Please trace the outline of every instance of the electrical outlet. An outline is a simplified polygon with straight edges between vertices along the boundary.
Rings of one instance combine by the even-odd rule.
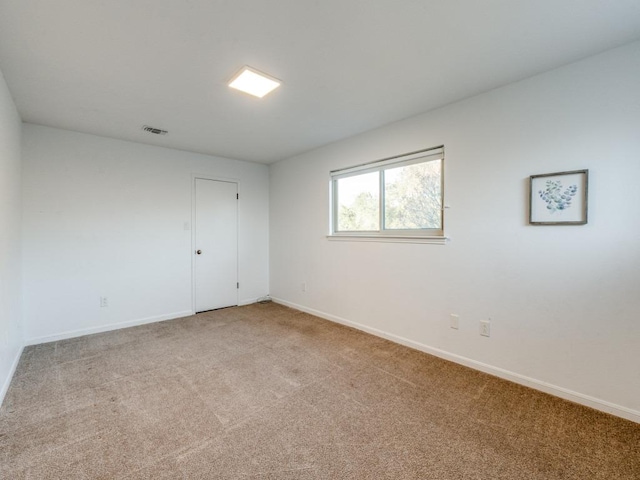
[[[455,314],[450,314],[450,328],[455,329],[459,329],[459,315]]]
[[[306,282],[303,282],[301,285],[301,291],[303,292],[307,292],[307,286]]]
[[[490,319],[488,320],[481,320],[480,323],[480,334],[481,336],[490,337]]]
[[[108,307],[108,298],[106,297],[100,297],[100,307],[103,308]]]

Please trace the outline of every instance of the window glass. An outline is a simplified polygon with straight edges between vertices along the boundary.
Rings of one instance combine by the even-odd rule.
[[[337,179],[337,231],[376,231],[380,229],[380,199],[379,193],[380,185],[378,171],[344,178]]]
[[[441,229],[441,211],[442,207],[441,198],[441,160],[432,161],[397,167],[384,170],[384,210],[385,228],[396,230],[429,229]]]

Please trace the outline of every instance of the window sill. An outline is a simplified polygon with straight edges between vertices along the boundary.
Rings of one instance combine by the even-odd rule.
[[[338,235],[327,235],[327,239],[331,241],[344,241],[367,242],[400,243],[412,243],[429,244],[444,245],[448,242],[449,238],[444,236],[403,236],[399,235],[395,236],[389,235],[361,235],[342,234]]]

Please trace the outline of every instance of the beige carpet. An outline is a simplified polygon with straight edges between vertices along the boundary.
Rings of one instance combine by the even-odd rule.
[[[307,479],[640,479],[640,426],[436,358],[282,306],[267,304],[220,310],[186,318],[26,348],[0,413],[0,478],[9,479]]]

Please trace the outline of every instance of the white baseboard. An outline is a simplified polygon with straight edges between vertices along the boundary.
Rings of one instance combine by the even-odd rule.
[[[439,349],[399,336],[308,307],[281,299],[272,297],[274,302],[341,324],[360,330],[444,359],[499,377],[585,406],[601,411],[635,422],[640,424],[640,411],[635,410],[558,386],[468,358]]]
[[[131,320],[112,324],[64,332],[57,334],[31,338],[26,341],[26,345],[34,345],[73,338],[81,336],[109,331],[157,322],[179,318],[189,316],[195,313],[190,310],[162,315]]]
[[[239,302],[238,305],[239,306],[244,306],[256,303],[262,298],[265,298],[263,297],[257,297],[255,298],[245,299]]]
[[[15,357],[11,367],[5,380],[0,391],[0,406],[2,406],[4,399],[14,375],[16,370],[23,351],[25,347],[20,347]]]

